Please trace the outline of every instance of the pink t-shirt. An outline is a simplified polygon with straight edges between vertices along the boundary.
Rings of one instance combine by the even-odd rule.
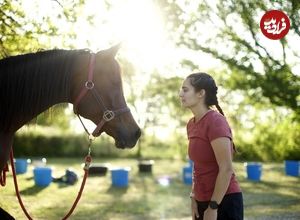
[[[220,137],[227,137],[232,141],[232,135],[231,130],[224,116],[219,113],[215,111],[211,110],[206,113],[199,121],[195,122],[195,118],[193,118],[188,122],[187,127],[187,132],[189,141],[189,145],[188,152],[190,158],[194,163],[193,177],[195,198],[199,201],[208,201],[210,200],[214,190],[215,184],[219,169],[214,152],[211,145],[211,141]],[[229,186],[226,193],[227,194],[238,192],[241,192],[241,190],[234,174],[232,175]],[[233,152],[233,147],[231,144],[231,152]]]

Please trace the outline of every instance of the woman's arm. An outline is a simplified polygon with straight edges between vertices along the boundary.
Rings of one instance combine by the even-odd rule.
[[[214,139],[211,143],[219,168],[219,172],[217,177],[216,180],[214,191],[212,196],[211,201],[215,201],[219,204],[220,204],[228,188],[232,174],[233,174],[232,159],[231,146],[231,142],[229,138],[225,137]]]
[[[196,216],[198,219],[199,215],[196,199],[195,201],[194,188],[194,169],[193,171],[193,175],[192,186],[190,196],[191,200],[191,204],[192,218],[194,220]]]
[[[231,154],[231,144],[230,139],[225,137],[221,137],[221,138],[214,139],[211,143],[214,152],[219,168],[219,172],[217,176],[214,191],[211,198],[211,201],[215,201],[219,204],[220,204],[228,188],[233,171],[232,165]],[[204,217],[204,219],[216,219],[217,217],[217,209],[214,210],[209,207],[205,212]]]

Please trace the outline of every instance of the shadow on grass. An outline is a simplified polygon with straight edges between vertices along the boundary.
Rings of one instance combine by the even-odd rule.
[[[129,192],[137,186],[138,190],[147,189],[147,180],[154,178],[148,175],[146,175],[137,182],[135,178],[130,181],[128,187],[118,187],[110,185],[110,186],[105,192],[110,196],[106,198],[108,199],[97,202],[97,207],[88,205],[86,207],[82,208],[74,215],[72,219],[76,220],[91,219],[99,219],[103,220],[118,219],[127,219],[129,220],[134,219],[138,220],[139,219],[149,220],[154,218],[147,217],[147,213],[150,213],[152,209],[152,202],[148,200],[146,191],[133,195]],[[126,216],[126,218],[123,217]]]
[[[128,187],[116,187],[111,185],[108,189],[107,192],[107,193],[117,197],[119,198],[123,196],[128,191]]]
[[[265,216],[263,219],[275,219],[273,215],[282,216],[276,219],[289,219],[282,217],[288,214],[291,215],[299,215],[298,211],[290,208],[293,207],[297,207],[300,203],[300,198],[298,193],[299,189],[299,180],[295,179],[280,179],[278,178],[275,182],[274,179],[264,180],[257,182],[250,181],[246,179],[240,180],[244,196],[244,201],[246,216],[250,217]],[[277,210],[275,215],[274,210]],[[270,218],[265,217],[270,215]],[[298,219],[296,218],[290,218],[293,219]]]
[[[26,195],[35,195],[39,193],[48,187],[42,187],[33,185],[33,186],[27,188],[22,190],[23,191],[20,191],[21,194]]]
[[[141,199],[131,199],[125,202],[125,201],[117,197],[112,201],[108,202],[104,202],[96,207],[86,207],[85,209],[81,209],[77,211],[76,215],[72,216],[72,219],[77,220],[99,219],[103,220],[120,219],[132,220],[130,219],[141,220],[139,219],[147,220],[154,219],[146,215],[151,212],[151,208],[148,203],[147,203]]]
[[[76,184],[72,185],[66,183],[60,182],[55,182],[51,184],[57,184],[59,189],[70,188],[68,187],[72,187]]]
[[[296,193],[299,189],[299,185],[298,185],[300,182],[296,180],[294,184],[291,184],[291,182],[285,181],[286,182],[267,181],[263,180],[258,182],[252,181],[246,179],[238,181],[243,185],[243,191],[248,192],[253,192],[253,190],[260,192],[269,191],[270,189],[273,191],[275,190],[288,189],[291,191],[295,192],[295,196],[296,194]]]

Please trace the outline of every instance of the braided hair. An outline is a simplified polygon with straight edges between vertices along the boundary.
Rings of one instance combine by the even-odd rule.
[[[218,88],[212,76],[206,73],[201,72],[199,73],[194,73],[190,74],[187,78],[191,80],[190,81],[191,84],[194,88],[196,92],[198,92],[203,89],[205,90],[205,100],[204,100],[207,107],[215,106],[221,115],[225,116],[223,111],[218,102],[217,94]],[[232,141],[234,150],[236,153],[236,148],[233,142]]]

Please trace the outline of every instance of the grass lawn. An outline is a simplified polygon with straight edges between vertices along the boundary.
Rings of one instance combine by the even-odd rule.
[[[182,183],[182,168],[185,162],[174,160],[163,160],[155,161],[152,175],[139,174],[136,160],[132,159],[111,159],[103,160],[95,159],[95,162],[103,163],[108,162],[113,166],[131,166],[129,187],[125,188],[117,188],[111,186],[111,178],[110,173],[103,177],[89,177],[87,181],[83,195],[76,209],[70,219],[75,220],[107,220],[111,219],[115,220],[168,219],[191,219],[190,214],[190,201],[188,196],[190,191],[190,186]],[[262,181],[258,182],[252,182],[246,179],[245,169],[242,163],[233,163],[244,194],[245,215],[245,219],[300,219],[300,178],[286,176],[283,171],[283,164],[267,163],[263,163],[263,172]],[[32,168],[30,165],[27,174],[18,175],[19,186],[24,203],[33,219],[57,220],[62,218],[72,205],[80,185],[80,181],[72,187],[64,184],[53,183],[49,186],[44,188],[34,186]],[[0,206],[14,216],[18,220],[26,219],[18,203],[15,195],[11,173],[7,177],[7,187],[0,187]],[[64,174],[64,170],[69,167],[74,168],[78,173],[83,174],[80,165],[83,159],[48,159],[47,164],[54,167],[53,174],[59,176]],[[158,183],[157,179],[163,176],[168,176],[171,180],[169,186],[163,186]]]

